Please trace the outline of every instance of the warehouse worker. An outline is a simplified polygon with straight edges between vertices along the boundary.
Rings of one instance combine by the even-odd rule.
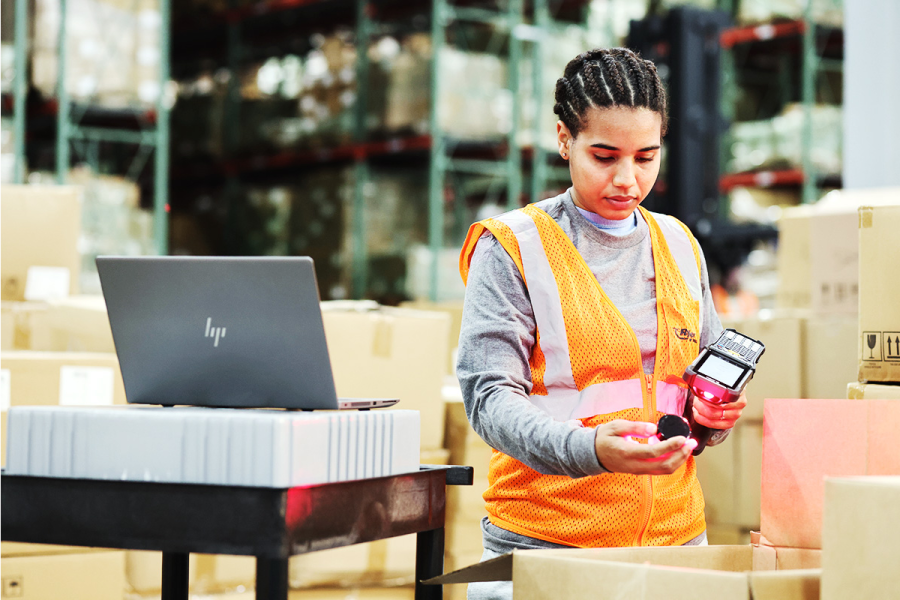
[[[723,331],[710,294],[705,260],[696,240],[679,220],[638,207],[655,183],[660,168],[661,140],[666,130],[666,96],[654,64],[625,49],[600,49],[581,54],[570,62],[555,87],[559,154],[569,162],[572,186],[562,195],[472,225],[462,251],[459,268],[467,287],[459,347],[458,372],[468,418],[474,429],[494,450],[488,469],[489,488],[484,492],[488,517],[483,520],[484,561],[515,549],[535,548],[694,545],[706,543],[703,498],[691,453],[697,442],[679,437],[660,442],[655,437],[657,419],[664,413],[682,414],[689,393],[681,377],[687,365]],[[744,397],[724,409],[695,401],[695,421],[719,430],[710,445],[723,441],[747,403]],[[511,582],[470,584],[469,599],[511,598]]]

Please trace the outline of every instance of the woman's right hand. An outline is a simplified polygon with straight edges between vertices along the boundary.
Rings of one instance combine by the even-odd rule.
[[[617,419],[596,427],[595,440],[595,450],[600,463],[608,470],[615,473],[645,474],[658,475],[671,474],[683,465],[697,445],[695,440],[679,436],[661,442],[642,444],[630,439],[631,437],[650,438],[657,433],[657,427],[654,423],[639,422]]]

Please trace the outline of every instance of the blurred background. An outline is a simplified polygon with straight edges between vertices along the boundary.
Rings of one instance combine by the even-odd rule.
[[[388,305],[411,300],[453,301],[464,295],[456,265],[459,248],[472,221],[557,194],[568,186],[568,170],[555,151],[554,83],[568,60],[588,48],[627,45],[657,63],[670,95],[672,126],[666,140],[663,173],[645,206],[680,217],[703,243],[724,310],[739,296],[752,297],[753,306],[775,306],[777,224],[784,208],[813,202],[844,186],[845,10],[842,0],[434,0],[7,0],[2,14],[2,182],[66,183],[84,186],[81,292],[100,292],[92,259],[99,253],[221,255],[310,255],[315,260],[322,299],[372,299]],[[871,3],[866,19],[879,19],[878,2]]]

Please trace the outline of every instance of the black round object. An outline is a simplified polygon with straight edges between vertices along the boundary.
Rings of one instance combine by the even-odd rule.
[[[662,441],[679,436],[689,437],[691,433],[691,429],[687,420],[682,416],[670,414],[665,414],[659,419],[657,437]]]

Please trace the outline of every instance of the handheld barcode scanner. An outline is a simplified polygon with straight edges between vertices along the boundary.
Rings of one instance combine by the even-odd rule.
[[[692,438],[699,442],[693,453],[694,457],[702,452],[714,430],[695,422],[692,409],[693,396],[711,404],[722,405],[736,401],[754,374],[758,360],[765,351],[764,345],[759,341],[743,335],[732,329],[726,329],[715,342],[703,349],[695,360],[687,367],[683,377],[693,394],[686,404],[684,415],[689,424]]]

